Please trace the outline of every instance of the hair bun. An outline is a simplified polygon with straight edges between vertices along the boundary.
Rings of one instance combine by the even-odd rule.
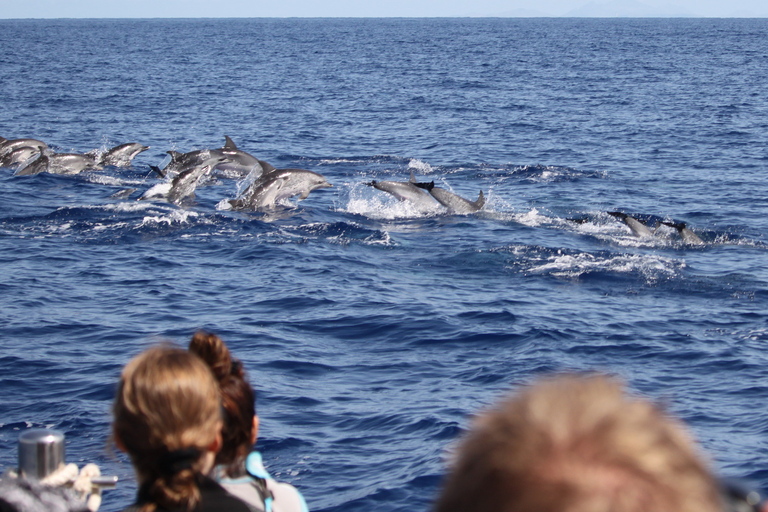
[[[190,342],[189,351],[201,358],[211,369],[216,379],[220,381],[232,373],[233,365],[231,356],[229,350],[223,341],[217,335],[202,331],[197,331]]]

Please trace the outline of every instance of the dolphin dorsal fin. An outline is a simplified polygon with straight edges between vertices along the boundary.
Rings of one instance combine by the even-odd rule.
[[[258,161],[262,168],[263,174],[265,175],[272,172],[277,170],[276,168],[267,162],[260,160],[258,160]]]
[[[165,152],[171,156],[172,161],[177,161],[183,154],[176,151],[170,150]]]
[[[410,180],[409,178],[410,183],[416,183],[417,181],[413,172],[412,170],[410,173]]]
[[[483,207],[485,203],[485,199],[482,190],[479,193],[478,199],[474,202],[474,204],[479,210]]]
[[[229,136],[225,135],[225,142],[224,149],[234,150],[238,150],[237,146],[235,144]]]

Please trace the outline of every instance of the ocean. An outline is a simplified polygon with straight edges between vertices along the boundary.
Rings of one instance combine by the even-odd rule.
[[[17,435],[29,427],[51,427],[66,433],[68,462],[94,462],[121,482],[105,495],[101,511],[119,511],[133,500],[137,486],[128,459],[108,447],[111,403],[121,367],[144,348],[166,340],[183,346],[200,327],[219,334],[243,362],[257,392],[261,426],[258,446],[272,475],[301,489],[311,510],[328,512],[429,510],[445,475],[446,452],[476,413],[513,388],[554,371],[603,371],[622,377],[633,392],[659,401],[689,425],[719,473],[768,489],[768,355],[768,88],[767,19],[493,19],[256,19],[0,20],[0,137],[42,139],[58,152],[84,152],[134,141],[151,146],[128,167],[63,175],[15,176],[12,168],[0,168],[0,470],[15,468]],[[188,202],[138,201],[136,196],[162,181],[150,168],[168,162],[167,152],[223,147],[226,134],[243,150],[280,168],[301,168],[320,173],[333,185],[267,211],[230,211],[221,206],[244,188],[242,179],[214,172]],[[365,183],[408,180],[411,175],[473,201],[483,192],[486,206],[472,215],[419,210]],[[705,244],[685,244],[675,229],[661,225],[652,237],[638,237],[608,211],[622,212],[656,227],[660,221],[684,222]]]

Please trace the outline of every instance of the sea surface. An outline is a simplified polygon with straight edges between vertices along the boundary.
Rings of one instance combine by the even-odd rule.
[[[15,176],[13,167],[0,171],[0,471],[16,467],[16,437],[29,427],[50,427],[66,432],[68,462],[93,462],[122,480],[105,495],[102,511],[118,511],[135,497],[135,480],[128,459],[108,447],[111,403],[121,367],[143,349],[164,340],[184,345],[199,327],[219,334],[243,362],[257,391],[261,427],[258,445],[273,476],[299,487],[314,512],[428,510],[440,488],[448,450],[477,412],[511,389],[550,372],[598,370],[621,376],[633,392],[658,400],[688,423],[720,474],[768,487],[768,19],[153,19],[149,20],[0,20],[0,137],[41,139],[60,152],[84,152],[134,141],[151,146],[128,167],[66,175]],[[222,147],[226,134],[243,150],[278,167],[308,169],[323,174],[333,186],[265,212],[234,212],[221,207],[244,187],[241,177],[216,172],[197,189],[196,199],[178,205],[135,198],[163,180],[149,168],[169,161],[166,152]],[[419,210],[365,184],[373,180],[407,181],[410,174],[474,201],[482,190],[487,202],[481,211],[467,215]],[[706,244],[686,245],[675,230],[662,225],[652,237],[639,238],[607,211],[621,211],[656,226],[660,220],[685,222]]]

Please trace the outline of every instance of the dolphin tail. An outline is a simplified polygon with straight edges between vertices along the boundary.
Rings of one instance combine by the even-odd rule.
[[[232,150],[236,150],[238,149],[235,144],[229,136],[225,135],[225,144],[223,148],[224,149]]]
[[[673,228],[679,231],[686,228],[687,226],[685,222],[675,223],[676,222],[662,221],[659,223]]]
[[[482,190],[481,190],[479,194],[478,199],[473,203],[477,208],[478,210],[482,208],[483,207],[485,203],[485,199]]]
[[[434,181],[433,181],[429,183],[425,183],[413,182],[413,186],[414,185],[419,188],[426,189],[427,191],[431,191],[434,187]]]
[[[163,170],[156,166],[150,165],[151,170],[152,170],[159,175],[159,176],[164,178],[166,175],[166,174]]]

